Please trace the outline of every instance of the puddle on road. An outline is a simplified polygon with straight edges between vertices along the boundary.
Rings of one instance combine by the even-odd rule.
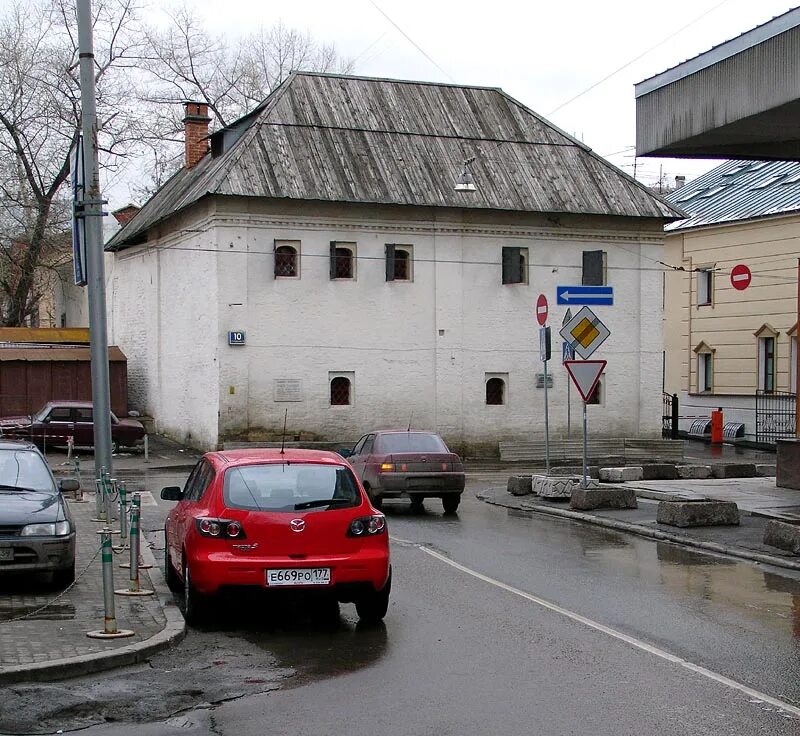
[[[366,627],[341,618],[333,631],[310,631],[306,628],[291,632],[284,631],[258,634],[251,632],[243,634],[246,639],[275,657],[279,666],[296,670],[297,676],[283,682],[284,687],[297,687],[311,681],[349,673],[369,666],[386,654],[388,643],[388,634],[384,624]]]
[[[12,605],[5,602],[0,602],[0,622],[8,621],[25,615],[27,621],[49,621],[70,620],[75,618],[75,607],[71,604],[64,603],[60,604],[53,604],[42,610],[38,611],[42,604],[30,604],[24,605],[16,604]]]

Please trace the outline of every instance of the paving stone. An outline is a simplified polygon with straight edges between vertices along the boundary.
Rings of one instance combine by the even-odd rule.
[[[629,467],[607,468],[601,468],[599,474],[600,481],[605,482],[617,483],[629,481],[635,481],[642,480],[643,474],[642,467],[634,466]]]
[[[518,475],[514,476],[510,476],[508,480],[507,489],[510,494],[517,496],[528,495],[532,493],[532,479],[530,475]]]
[[[576,488],[571,492],[570,508],[580,510],[589,510],[601,508],[614,508],[633,509],[638,508],[635,490],[629,487],[585,489]]]
[[[533,492],[537,495],[543,498],[569,499],[574,489],[579,488],[582,482],[582,476],[556,476],[534,475],[532,481]],[[593,488],[599,487],[599,483],[595,480],[589,479],[588,483],[588,487]]]
[[[690,479],[703,480],[711,477],[711,465],[679,465],[677,467],[678,479]]]
[[[678,470],[676,465],[671,463],[664,463],[662,464],[646,464],[642,465],[642,480],[678,480]]]
[[[101,537],[96,532],[102,525],[90,521],[95,509],[93,494],[86,493],[89,503],[69,503],[77,528],[76,553],[76,571],[79,576],[74,586],[62,596],[48,584],[46,575],[39,580],[28,576],[9,579],[0,593],[0,667],[69,658],[114,649],[150,638],[164,628],[165,620],[161,606],[156,597],[136,598],[115,596],[115,607],[118,629],[134,629],[135,637],[107,641],[86,638],[86,632],[104,628],[102,572],[99,552]],[[114,580],[116,588],[127,586],[128,572],[117,567],[124,557],[114,554]],[[146,569],[139,573],[142,588],[152,587]],[[21,620],[10,620],[33,612],[40,607],[45,607],[42,611]]]
[[[750,478],[756,476],[756,465],[749,463],[734,463],[730,464],[714,464],[712,467],[712,476],[717,479],[740,478]]]
[[[767,523],[764,534],[764,544],[778,548],[796,555],[800,555],[800,526],[790,524],[778,521],[772,520]]]
[[[658,506],[657,513],[657,522],[663,524],[679,527],[715,526],[726,525],[736,525],[740,524],[738,507],[736,503],[724,501],[661,501]]]

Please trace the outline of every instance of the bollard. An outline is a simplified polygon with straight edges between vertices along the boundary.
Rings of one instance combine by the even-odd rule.
[[[139,522],[140,524],[140,493],[134,493],[131,512],[130,535],[130,561],[129,565],[130,573],[129,577],[130,579],[129,588],[117,590],[114,592],[119,595],[130,596],[143,596],[152,595],[155,591],[141,588],[139,579],[140,535]]]
[[[149,435],[145,433],[144,440],[144,460],[146,463],[149,462]]]
[[[90,520],[98,522],[108,523],[108,519],[105,515],[104,490],[103,480],[99,478],[94,482],[96,483],[95,510],[95,517]]]
[[[117,626],[114,601],[113,578],[113,564],[112,559],[113,555],[111,541],[111,530],[105,527],[102,531],[102,571],[104,602],[104,629],[87,632],[86,637],[100,639],[130,637],[134,635],[133,630],[120,630]]]
[[[123,481],[119,486],[119,502],[120,524],[120,535],[124,545],[128,537],[127,512],[127,494],[126,485]]]
[[[127,495],[125,483],[121,482],[118,489],[119,499],[118,507],[119,517],[119,527],[120,543],[113,548],[118,551],[124,550],[128,541],[128,520],[127,515],[128,511],[127,502]]]
[[[711,412],[711,444],[722,444],[723,440],[723,413],[721,408]]]

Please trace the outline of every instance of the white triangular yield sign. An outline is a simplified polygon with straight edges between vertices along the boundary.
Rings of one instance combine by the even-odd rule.
[[[594,390],[601,375],[607,364],[606,360],[566,360],[564,364],[573,382],[577,388],[583,400],[586,402]]]

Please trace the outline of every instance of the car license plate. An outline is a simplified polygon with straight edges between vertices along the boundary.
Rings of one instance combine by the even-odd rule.
[[[266,571],[266,580],[267,586],[291,586],[314,585],[329,585],[331,577],[330,572],[330,568],[289,568],[287,569],[270,569]]]
[[[13,560],[14,556],[14,552],[13,548],[0,548],[0,561],[9,561]]]

